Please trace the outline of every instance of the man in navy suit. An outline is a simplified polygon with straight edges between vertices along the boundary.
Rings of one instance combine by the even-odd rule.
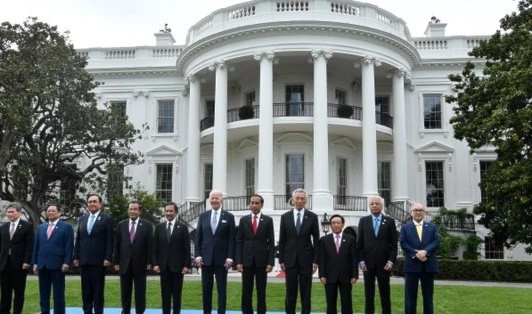
[[[337,314],[337,303],[338,291],[340,292],[341,306],[341,314],[353,314],[352,299],[352,285],[356,283],[359,276],[358,272],[356,242],[355,238],[347,234],[342,232],[345,222],[344,216],[335,214],[330,217],[329,222],[332,230],[331,234],[324,236],[320,239],[319,262],[319,274],[320,280],[325,287],[327,308],[326,314]]]
[[[140,218],[142,208],[140,203],[133,201],[128,203],[128,214],[129,218],[122,220],[117,226],[115,240],[114,266],[116,271],[120,273],[120,282],[122,314],[130,314],[131,308],[131,296],[134,283],[135,309],[137,314],[143,314],[146,308],[146,289],[147,271],[151,268],[153,229],[152,224],[148,221]]]
[[[267,309],[266,306],[266,296],[267,274],[273,270],[274,262],[274,234],[273,219],[270,217],[261,213],[264,202],[263,196],[258,195],[251,195],[249,206],[251,210],[251,215],[243,216],[240,220],[237,233],[236,244],[236,258],[237,270],[242,273],[242,291],[241,306],[243,314],[253,314],[252,297],[254,280],[256,280],[257,294],[257,314],[265,314]]]
[[[379,196],[372,196],[368,198],[371,214],[359,220],[357,245],[359,265],[364,274],[365,306],[365,314],[373,314],[375,311],[374,305],[375,287],[375,278],[377,279],[380,295],[382,311],[383,314],[391,314],[390,279],[392,268],[397,256],[398,239],[395,221],[392,217],[383,215],[384,200]]]
[[[61,210],[60,205],[56,203],[49,203],[46,208],[48,223],[41,224],[38,229],[36,234],[32,257],[33,271],[39,278],[39,289],[41,314],[50,314],[50,299],[51,289],[53,285],[54,310],[54,314],[65,314],[65,274],[69,269],[72,262],[74,239],[74,231],[70,224],[60,220]]]
[[[214,276],[216,277],[218,296],[218,314],[224,314],[226,310],[227,286],[227,278],[228,270],[232,267],[235,250],[235,241],[236,233],[234,217],[232,214],[222,209],[223,197],[223,193],[217,190],[211,190],[209,197],[211,209],[201,214],[198,219],[195,241],[195,262],[198,268],[201,268],[202,284],[202,291],[203,313],[211,313],[212,309],[212,295]]]
[[[440,237],[439,232],[435,224],[423,220],[425,216],[425,209],[422,204],[416,203],[411,206],[411,214],[413,221],[406,224],[401,227],[400,236],[400,244],[405,256],[404,266],[405,278],[405,314],[415,314],[416,310],[418,289],[418,283],[421,282],[423,301],[423,314],[434,314],[433,302],[434,280],[434,274],[439,272],[439,265],[436,253],[440,245]]]
[[[298,287],[301,295],[301,314],[307,314],[311,312],[311,299],[312,277],[318,268],[319,238],[319,225],[317,215],[305,208],[307,200],[306,192],[302,189],[295,189],[292,194],[292,200],[294,204],[294,208],[281,216],[280,225],[280,234],[279,241],[280,255],[279,260],[282,270],[285,271],[286,294],[285,301],[285,312],[288,314],[294,314],[296,308]]]
[[[191,250],[190,237],[188,227],[177,219],[177,214],[178,208],[175,203],[171,202],[165,205],[165,216],[166,220],[156,226],[153,245],[153,270],[160,275],[162,306],[162,314],[169,314],[171,313],[176,314],[180,313],[181,307],[181,300],[184,274],[189,273],[191,266]],[[172,299],[173,301],[173,312],[172,309]]]
[[[83,312],[86,314],[99,314],[103,313],[104,305],[105,270],[107,266],[111,265],[113,250],[113,227],[112,218],[108,215],[101,212],[102,204],[102,200],[100,196],[96,194],[89,194],[87,198],[88,207],[90,214],[82,216],[79,220],[75,244],[74,257],[74,265],[80,267],[82,299],[83,305]]]
[[[11,307],[11,302],[13,299],[13,314],[21,314],[23,309],[25,288],[28,270],[30,266],[34,240],[34,232],[33,225],[26,221],[20,219],[22,208],[19,204],[8,204],[6,211],[6,215],[9,221],[0,227],[0,268],[1,276],[0,283],[1,291],[0,314],[6,313],[10,313]]]

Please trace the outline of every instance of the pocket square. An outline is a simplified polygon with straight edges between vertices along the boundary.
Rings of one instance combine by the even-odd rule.
[[[220,221],[223,223],[227,223],[227,221],[225,220]]]

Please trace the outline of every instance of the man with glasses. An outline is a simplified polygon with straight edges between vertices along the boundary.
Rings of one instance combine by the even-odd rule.
[[[418,282],[421,282],[423,301],[423,314],[434,314],[433,302],[434,280],[434,274],[440,270],[436,253],[440,245],[440,236],[436,225],[430,222],[424,221],[425,215],[425,209],[423,205],[419,203],[414,203],[411,208],[412,221],[402,226],[400,233],[400,243],[405,259],[404,263],[405,281],[405,314],[415,314],[416,310],[418,289]]]

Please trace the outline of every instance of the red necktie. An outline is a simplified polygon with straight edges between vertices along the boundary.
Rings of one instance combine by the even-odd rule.
[[[257,219],[257,215],[254,215],[254,216],[253,220],[252,225],[253,232],[256,236],[257,232],[258,224]]]

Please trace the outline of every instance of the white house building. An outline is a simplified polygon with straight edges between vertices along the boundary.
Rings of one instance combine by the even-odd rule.
[[[350,225],[356,225],[360,216],[367,215],[365,201],[367,196],[379,194],[385,198],[389,210],[404,214],[408,201],[421,201],[434,213],[441,206],[452,208],[470,208],[481,200],[482,195],[478,185],[487,166],[496,157],[493,149],[487,148],[470,154],[467,144],[456,140],[449,119],[452,114],[452,106],[444,102],[444,96],[453,92],[447,75],[459,72],[470,58],[467,53],[487,36],[445,36],[446,24],[433,17],[429,22],[424,37],[412,37],[404,20],[371,4],[345,0],[316,0],[298,1],[263,0],[246,2],[213,12],[190,27],[185,43],[177,45],[172,33],[165,29],[155,34],[156,46],[82,49],[80,53],[89,56],[88,71],[104,84],[96,90],[99,103],[110,102],[121,109],[135,125],[149,124],[150,128],[135,146],[145,154],[145,164],[127,167],[123,170],[146,188],[166,200],[172,200],[190,209],[198,202],[204,202],[211,188],[219,189],[227,195],[225,207],[239,215],[245,214],[246,195],[259,192],[265,199],[264,212],[277,218],[286,210],[290,191],[303,187],[311,196],[310,207],[320,215],[337,211],[346,216]],[[486,238],[482,257],[489,259],[528,259],[520,247],[508,251],[492,245],[488,231],[477,225],[476,234]]]

